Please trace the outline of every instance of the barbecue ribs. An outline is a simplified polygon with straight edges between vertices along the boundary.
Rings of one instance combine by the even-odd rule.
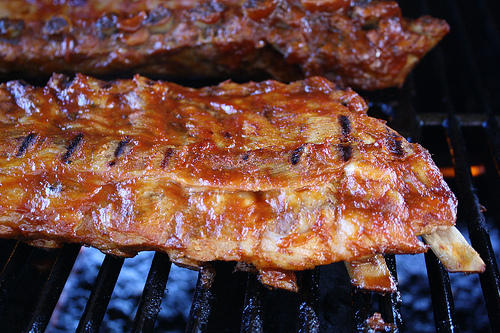
[[[403,19],[398,3],[391,1],[349,1],[341,0],[307,1],[290,0],[174,1],[60,1],[56,2],[18,0],[0,3],[0,73],[9,78],[50,76],[54,72],[71,74],[78,72],[95,76],[139,74],[163,78],[203,77],[216,79],[229,77],[242,79],[267,77],[287,81],[315,75],[325,76],[338,84],[356,89],[372,90],[402,85],[407,75],[420,59],[448,33],[449,27],[444,21],[426,16],[416,19]]]
[[[339,261],[362,261],[380,253],[420,253],[429,248],[416,237],[447,229],[455,223],[457,202],[428,153],[419,144],[411,144],[379,120],[367,116],[367,103],[351,89],[342,90],[325,78],[315,77],[288,84],[273,81],[239,84],[228,81],[215,86],[195,89],[136,76],[132,80],[102,81],[79,74],[72,79],[62,75],[53,75],[46,87],[33,87],[19,80],[0,85],[0,237],[16,238],[38,246],[56,247],[65,242],[77,242],[95,247],[104,252],[122,256],[131,256],[142,250],[166,251],[175,262],[194,267],[216,260],[244,262],[260,271],[264,282],[276,275]]]

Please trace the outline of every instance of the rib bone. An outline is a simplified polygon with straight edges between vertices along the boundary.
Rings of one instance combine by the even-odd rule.
[[[449,272],[454,272],[477,273],[484,272],[485,268],[485,264],[478,254],[468,243],[464,237],[456,227],[454,226],[448,228],[436,230],[434,233],[422,235],[425,241],[430,245],[432,250],[444,266]]]
[[[387,267],[384,257],[380,254],[377,254],[366,259],[349,262],[345,262],[352,285],[359,288],[364,289],[386,293],[387,292],[396,292],[397,288],[397,283]]]

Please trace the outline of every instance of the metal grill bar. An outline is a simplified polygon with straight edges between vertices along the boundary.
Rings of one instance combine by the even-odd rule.
[[[319,332],[318,304],[319,286],[319,270],[300,272],[298,281],[300,290],[299,294],[290,293],[279,290],[268,290],[258,281],[255,274],[238,272],[232,274],[228,269],[227,263],[216,266],[215,280],[210,284],[212,273],[207,277],[200,273],[186,332],[217,332],[238,325],[241,332],[264,332],[284,329],[289,330],[294,327],[299,332]],[[280,308],[272,306],[275,301]],[[288,313],[283,319],[282,313]],[[268,307],[262,307],[265,302]],[[240,294],[243,289],[245,294]],[[293,314],[296,310],[297,314]]]
[[[14,288],[17,281],[23,270],[26,263],[33,252],[31,247],[21,242],[17,242],[9,258],[0,275],[0,312],[6,304],[9,296]]]
[[[186,333],[190,332],[194,333],[205,332],[208,324],[208,319],[210,315],[215,297],[214,296],[211,289],[211,282],[213,278],[213,272],[209,272],[208,270],[202,270],[199,274],[194,295],[191,309],[186,329]]]
[[[12,253],[18,244],[23,243],[12,239],[6,239],[0,241],[0,267],[2,267],[2,270],[12,255]],[[2,274],[0,270],[0,275]]]
[[[380,299],[379,302],[380,311],[382,316],[386,322],[395,324],[397,328],[393,333],[398,333],[403,324],[400,306],[401,306],[401,295],[399,285],[396,292],[383,295],[378,295]],[[397,276],[396,263],[395,255],[384,255],[386,263],[393,277],[397,280]]]
[[[449,138],[450,148],[453,153],[456,177],[459,188],[459,201],[464,208],[467,218],[467,224],[472,245],[480,254],[486,264],[486,272],[479,275],[491,325],[493,331],[500,330],[500,294],[499,273],[490,238],[486,228],[485,218],[476,193],[476,188],[473,182],[467,155],[465,143],[459,120],[451,103],[451,96],[448,88],[452,83],[446,81],[446,76],[442,69],[444,64],[444,57],[440,52],[436,61],[441,70],[437,71],[444,90],[444,96],[448,97],[446,102],[450,116],[444,124]],[[471,87],[477,96],[477,100],[486,115],[491,115],[492,111],[487,100],[486,91],[482,83],[476,63],[465,28],[456,4],[451,1],[447,1],[447,7],[452,15],[454,26],[458,29],[460,46],[464,51],[464,55],[466,59],[466,66],[473,80]]]
[[[171,267],[171,263],[167,254],[163,253],[157,252],[154,257],[147,279],[145,286],[137,312],[133,327],[131,332],[151,332],[153,331],[156,319],[160,310],[161,303],[167,282]]]
[[[494,117],[490,117],[486,123],[485,121],[485,129],[488,135],[489,141],[490,139],[491,152],[496,171],[497,171],[497,175],[500,174],[500,119]]]
[[[112,292],[114,288],[124,261],[124,258],[120,258],[109,255],[106,255],[96,280],[83,315],[77,328],[76,332],[80,333],[87,332],[85,333],[97,332],[104,317]]]
[[[461,201],[465,207],[465,211],[467,216],[469,235],[472,245],[481,256],[486,265],[486,271],[479,276],[481,283],[490,321],[490,325],[494,331],[500,330],[500,276],[496,260],[489,235],[486,229],[485,217],[482,213],[482,208],[477,197],[475,188],[470,171],[470,166],[466,160],[466,156],[465,145],[459,124],[456,118],[451,117],[447,127],[449,131],[450,143],[455,156],[457,180],[460,188],[459,194]]]
[[[56,260],[42,292],[37,302],[34,312],[31,317],[26,329],[25,332],[41,332],[45,331],[58,300],[73,266],[80,249],[80,245],[74,244],[70,244],[64,246]]]
[[[259,282],[254,274],[248,274],[248,278],[247,283],[246,290],[244,307],[242,317],[242,324],[240,332],[243,333],[260,333],[264,332],[263,327],[263,319],[261,313],[262,293],[263,285]]]
[[[241,329],[242,316],[245,297],[245,289],[247,282],[247,278],[246,273],[234,271],[234,263],[226,262],[215,262],[212,265],[215,270],[215,275],[208,269],[203,271],[204,273],[200,274],[190,315],[187,332],[206,332],[237,331]]]
[[[489,41],[491,41],[489,45],[494,51],[496,55],[500,55],[500,31],[498,26],[494,19],[492,14],[496,12],[491,10],[488,5],[484,0],[477,0],[472,4],[475,4],[480,12],[479,16],[481,17],[481,23],[483,24],[485,32]],[[498,17],[495,18],[498,19]]]
[[[214,265],[216,273],[211,289],[215,297],[209,321],[208,332],[212,332],[216,333],[225,330],[235,332],[240,330],[245,296],[245,290],[247,279],[246,273],[234,271],[234,263],[222,262],[216,262]]]
[[[476,100],[485,114],[491,114],[491,110],[487,102],[486,92],[472,49],[468,32],[464,25],[461,15],[456,2],[455,1],[447,0],[446,3],[446,7],[450,14],[450,24],[453,24],[454,29],[457,30],[457,35],[461,37],[454,40],[459,46],[462,51],[461,55],[466,60],[462,64],[465,70],[466,69],[469,76],[472,81],[468,88],[474,91],[474,95],[477,96]]]
[[[299,333],[314,333],[319,332],[320,325],[318,313],[319,311],[318,297],[319,293],[319,270],[317,267],[313,270],[304,271],[299,273],[300,281],[299,285],[300,295],[298,330]]]
[[[470,165],[467,161],[463,136],[458,125],[458,119],[452,103],[450,88],[452,84],[446,74],[444,56],[440,47],[433,54],[433,65],[436,75],[436,79],[444,97],[444,105],[449,116],[442,124],[446,130],[450,143],[450,149],[453,154],[456,177],[459,188],[459,202],[465,209],[467,216],[467,221],[472,245],[476,248],[487,265],[487,272],[480,275],[484,295],[487,299],[486,290],[496,285],[497,292],[492,295],[498,294],[498,269],[496,265],[490,240],[485,228],[485,223],[475,191],[470,172]],[[453,299],[447,274],[434,259],[432,254],[427,254],[426,258],[436,325],[437,331],[452,332],[456,329],[453,311]],[[450,20],[452,25],[458,32],[460,47],[463,51],[462,55],[466,60],[464,65],[473,81],[468,87],[474,90],[476,97],[479,98],[482,110],[487,114],[491,112],[487,103],[485,93],[474,58],[460,14],[455,2],[446,1],[447,9],[451,16]],[[498,316],[498,301],[494,301],[487,305],[490,316],[490,323],[492,327],[498,327],[491,315],[494,311]],[[483,283],[485,279],[489,281]]]
[[[431,250],[425,254],[425,258],[430,288],[434,315],[434,319],[437,332],[456,332],[456,318],[454,308],[453,296],[452,294],[449,277],[447,272]]]
[[[365,332],[367,328],[365,327],[367,319],[373,314],[372,305],[372,294],[358,289],[354,287],[351,287],[352,309],[352,316],[353,314],[352,323],[352,332]]]

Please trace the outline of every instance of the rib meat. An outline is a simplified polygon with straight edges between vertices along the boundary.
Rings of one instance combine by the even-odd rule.
[[[39,246],[56,247],[65,242],[77,242],[95,247],[104,252],[122,256],[131,256],[142,249],[167,252],[173,261],[194,267],[216,260],[245,262],[270,276],[280,271],[301,270],[338,261],[362,260],[378,253],[420,253],[429,248],[416,237],[447,228],[455,223],[457,202],[427,151],[417,144],[410,143],[379,120],[367,116],[367,103],[351,89],[341,90],[325,78],[315,77],[288,84],[272,81],[238,84],[227,81],[216,86],[194,89],[137,76],[132,80],[104,81],[81,75],[70,79],[62,75],[54,75],[45,87],[36,87],[14,80],[0,86],[0,232],[2,237],[19,239]]]
[[[449,29],[445,21],[426,16],[416,19],[403,19],[399,6],[393,1],[298,0],[154,1],[65,1],[18,0],[1,3],[0,38],[0,73],[12,78],[79,72],[89,75],[100,76],[134,73],[157,77],[183,78],[187,77],[222,78],[230,77],[243,79],[267,77],[288,81],[316,75],[324,76],[340,85],[360,89],[370,90],[402,85],[407,75],[420,59],[445,36]]]

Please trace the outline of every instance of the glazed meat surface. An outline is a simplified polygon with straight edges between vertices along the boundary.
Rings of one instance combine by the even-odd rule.
[[[417,253],[428,248],[416,237],[455,224],[456,200],[427,151],[417,144],[411,144],[379,120],[367,116],[367,103],[351,89],[342,90],[326,79],[315,77],[289,84],[272,81],[238,84],[227,81],[217,86],[195,89],[136,76],[133,80],[103,81],[80,75],[71,80],[62,75],[54,75],[45,87],[34,87],[17,80],[0,85],[0,232],[2,237],[20,239],[38,246],[55,247],[64,242],[75,242],[89,245],[111,254],[130,256],[141,250],[167,251],[173,261],[195,266],[214,260],[240,261],[260,269],[300,270],[341,260],[348,261],[366,258],[377,253]]]
[[[58,2],[18,0],[0,3],[0,72],[7,78],[50,76],[54,72],[71,74],[79,72],[89,75],[105,77],[138,73],[159,78],[176,78],[197,77],[218,79],[231,77],[241,79],[269,77],[284,81],[290,81],[316,75],[324,76],[342,86],[370,90],[402,85],[407,75],[422,57],[444,37],[449,30],[447,22],[426,16],[416,19],[404,19],[396,2],[388,1],[302,0],[160,1],[64,1]]]

